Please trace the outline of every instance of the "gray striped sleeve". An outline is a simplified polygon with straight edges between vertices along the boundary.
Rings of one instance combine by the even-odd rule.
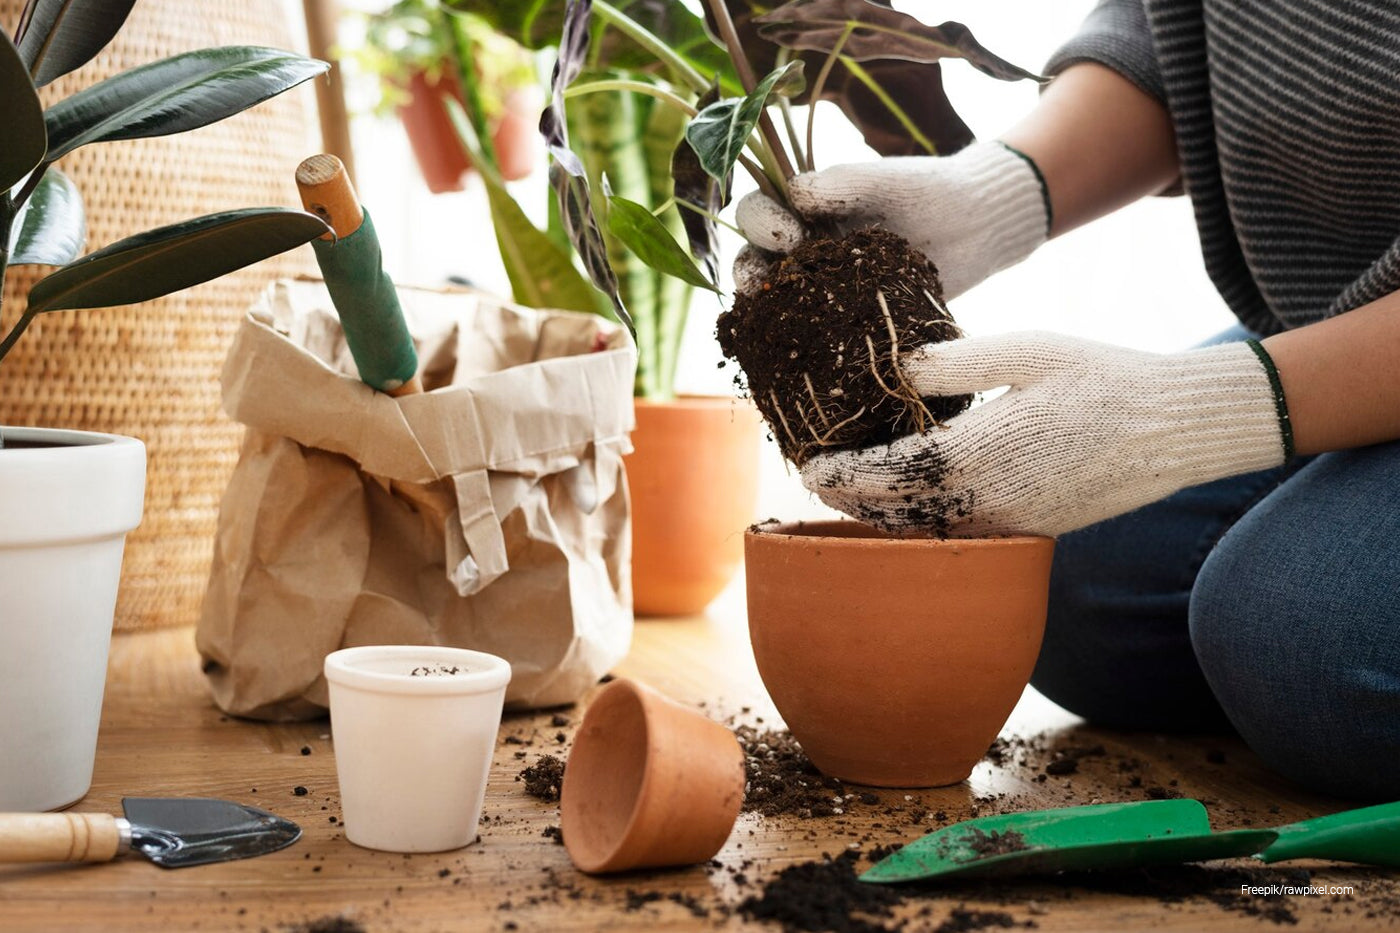
[[[1076,36],[1054,53],[1044,69],[1046,74],[1055,75],[1074,64],[1087,61],[1100,63],[1121,74],[1141,89],[1165,105],[1166,94],[1142,0],[1104,0],[1087,16]]]

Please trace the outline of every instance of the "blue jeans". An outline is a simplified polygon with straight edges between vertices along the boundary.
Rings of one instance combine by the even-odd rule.
[[[1314,790],[1345,797],[1400,799],[1400,441],[1302,459],[1279,468],[1192,487],[1144,508],[1061,537],[1056,547],[1046,637],[1031,683],[1048,698],[1093,722],[1114,727],[1160,731],[1213,731],[1233,728],[1271,768]],[[1236,328],[1221,339],[1243,339],[1247,334]]]

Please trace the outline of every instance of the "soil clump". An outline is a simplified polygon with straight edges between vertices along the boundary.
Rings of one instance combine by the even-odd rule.
[[[936,266],[901,237],[878,228],[866,228],[837,239],[810,239],[773,264],[760,284],[737,295],[733,308],[718,317],[717,334],[722,351],[743,369],[742,384],[766,420],[785,457],[798,465],[817,453],[844,448],[864,448],[924,430],[963,411],[971,404],[972,396],[921,399],[906,378],[898,359],[900,352],[962,336],[944,304]]]

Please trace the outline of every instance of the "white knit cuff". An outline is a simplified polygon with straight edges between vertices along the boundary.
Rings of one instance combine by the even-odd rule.
[[[1038,169],[1029,158],[999,142],[978,142],[950,157],[958,163],[958,170],[968,186],[979,193],[977,208],[983,249],[988,274],[1007,268],[1025,259],[1047,239],[1050,215],[1048,195]]]

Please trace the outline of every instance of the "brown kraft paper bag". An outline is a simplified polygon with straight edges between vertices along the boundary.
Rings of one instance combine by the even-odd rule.
[[[634,353],[622,330],[593,316],[519,308],[476,293],[399,289],[419,352],[426,393],[393,398],[360,383],[326,291],[318,281],[277,282],[244,320],[231,348],[222,375],[224,408],[248,430],[221,507],[212,569],[196,638],[216,703],[237,716],[283,721],[322,716],[329,702],[321,665],[326,654],[343,647],[374,644],[446,644],[490,652],[512,663],[507,705],[526,709],[572,703],[627,652],[632,629],[630,577],[630,511],[621,458],[630,450]]]

